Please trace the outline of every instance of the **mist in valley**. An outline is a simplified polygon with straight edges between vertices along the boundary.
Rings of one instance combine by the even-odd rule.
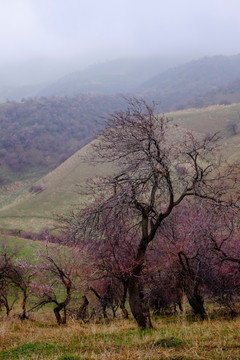
[[[37,95],[42,88],[70,73],[87,70],[88,74],[97,70],[94,64],[106,64],[108,73],[112,61],[116,59],[125,59],[125,63],[122,68],[116,67],[111,72],[131,77],[135,69],[135,78],[142,81],[167,69],[182,63],[205,56],[222,55],[231,55],[239,53],[239,45],[240,25],[238,17],[240,6],[238,0],[222,1],[211,0],[195,1],[185,0],[181,1],[173,0],[167,2],[160,0],[141,1],[133,0],[129,1],[125,0],[80,1],[74,0],[44,0],[40,2],[36,0],[11,0],[6,2],[1,1],[0,6],[0,80],[1,99],[10,95],[9,88],[21,87],[23,92]],[[32,89],[26,87],[35,85]],[[128,64],[126,59],[130,59]]]

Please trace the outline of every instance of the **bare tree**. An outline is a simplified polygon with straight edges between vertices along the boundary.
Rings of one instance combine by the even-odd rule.
[[[47,248],[47,251],[40,253],[41,263],[38,267],[39,271],[39,275],[37,281],[31,284],[31,290],[32,292],[38,300],[34,306],[29,311],[36,310],[50,303],[55,304],[53,309],[58,325],[66,324],[67,318],[67,307],[72,299],[72,294],[78,286],[79,278],[80,258],[79,253],[76,249],[68,248],[63,249],[60,245]]]
[[[94,147],[95,151],[91,161],[95,163],[112,163],[114,175],[105,178],[97,179],[90,184],[88,191],[96,198],[92,205],[73,217],[76,221],[68,221],[67,227],[70,237],[73,231],[75,235],[84,234],[89,238],[100,239],[104,237],[109,226],[119,226],[119,222],[128,219],[127,224],[128,228],[136,230],[136,251],[128,283],[129,301],[132,313],[138,324],[141,328],[152,327],[148,306],[144,300],[143,287],[141,276],[146,258],[146,253],[149,244],[153,241],[158,230],[174,208],[180,205],[186,197],[198,197],[217,204],[224,201],[227,205],[226,194],[236,188],[235,174],[238,167],[224,167],[220,168],[215,151],[218,141],[217,135],[213,135],[204,137],[196,136],[190,131],[185,131],[172,124],[166,116],[159,116],[155,114],[155,105],[148,105],[145,101],[134,98],[128,100],[128,106],[127,110],[117,112],[106,119],[106,126]],[[71,224],[75,224],[72,228],[71,234]]]
[[[11,279],[9,277],[9,267],[11,263],[12,265],[12,257],[14,256],[14,252],[10,253],[8,249],[6,248],[4,243],[1,243],[0,246],[0,301],[0,309],[3,305],[6,311],[6,315],[8,316],[12,310],[14,305],[16,302],[18,298],[18,294],[17,289],[13,288],[11,283]]]

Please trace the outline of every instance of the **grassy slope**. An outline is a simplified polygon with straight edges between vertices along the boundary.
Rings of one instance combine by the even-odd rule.
[[[108,171],[106,166],[101,166],[95,167],[84,162],[83,158],[88,151],[91,145],[87,145],[54,170],[39,180],[37,183],[43,185],[44,191],[35,194],[29,192],[29,186],[20,190],[18,195],[13,202],[7,205],[3,206],[0,212],[0,223],[2,228],[24,229],[38,231],[53,224],[56,214],[60,214],[79,205],[83,198],[80,198],[78,184],[83,184],[87,179],[92,177],[97,174],[102,175]]]
[[[235,121],[240,124],[240,105],[238,102],[237,104],[225,105],[218,105],[210,106],[206,108],[198,109],[188,109],[166,114],[171,118],[179,124],[180,126],[191,129],[198,132],[205,133],[222,131],[227,135],[225,132],[225,127],[228,121]]]
[[[1,208],[0,213],[0,227],[5,228],[24,229],[36,231],[52,225],[54,221],[55,215],[66,211],[79,205],[84,199],[77,194],[78,190],[76,184],[83,185],[87,178],[93,177],[97,174],[102,175],[111,170],[110,167],[101,165],[94,167],[91,165],[83,162],[82,158],[89,152],[90,146],[89,144],[71,157],[56,169],[41,179],[38,183],[42,184],[44,188],[42,192],[35,194],[29,193],[29,186],[27,185],[20,189],[10,192],[11,197],[0,204]],[[229,137],[225,129],[226,125],[229,120],[239,122],[240,116],[240,103],[226,106],[212,106],[208,108],[200,109],[190,109],[169,114],[170,117],[181,126],[202,133],[222,131],[224,138],[223,142],[224,146],[224,153],[226,158],[234,160],[238,160],[240,153],[240,134]]]
[[[203,134],[219,132],[219,134],[222,138],[222,153],[225,159],[231,162],[235,161],[239,161],[240,157],[240,103],[228,105],[216,105],[201,109],[190,109],[179,111],[172,113],[168,114],[170,118],[181,126],[185,128],[190,129]],[[238,126],[238,133],[232,137],[226,129],[226,126],[229,121],[235,122]]]

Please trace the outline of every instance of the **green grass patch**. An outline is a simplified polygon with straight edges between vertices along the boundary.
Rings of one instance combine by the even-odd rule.
[[[4,359],[10,360],[27,359],[31,359],[33,354],[38,354],[47,357],[61,350],[59,346],[59,345],[44,343],[37,342],[35,343],[26,343],[18,346],[8,351],[0,353],[0,360],[6,360]]]
[[[57,360],[81,360],[84,358],[81,358],[78,356],[73,355],[69,354],[71,355],[67,354],[64,354],[57,358]]]
[[[165,348],[169,348],[173,347],[182,346],[184,345],[183,341],[177,338],[171,337],[167,338],[165,338],[156,340],[154,344],[154,346],[159,346]]]

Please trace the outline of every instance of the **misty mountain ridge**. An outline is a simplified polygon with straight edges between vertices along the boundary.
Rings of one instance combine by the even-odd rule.
[[[231,83],[240,78],[240,55],[228,56],[220,56],[206,57],[178,65],[182,62],[183,58],[164,57],[159,56],[146,58],[132,58],[118,59],[95,64],[89,66],[83,70],[74,71],[54,81],[43,82],[36,85],[27,85],[19,87],[13,87],[0,86],[0,101],[12,100],[19,101],[23,98],[47,96],[73,96],[81,94],[132,94],[137,95],[151,101],[154,100],[159,103],[161,112],[170,111],[192,106],[201,107],[225,101],[223,94],[221,97],[211,95],[213,91],[221,92],[220,87],[228,86],[231,89]],[[240,101],[238,95],[234,97],[229,89],[227,101],[232,102]],[[235,83],[233,92],[237,92]],[[43,75],[42,80],[47,80]]]
[[[30,61],[0,65],[0,102],[11,101],[20,101],[22,98],[40,96],[71,96],[86,93],[101,93],[106,94],[113,93],[126,92],[137,87],[143,82],[153,76],[169,68],[185,61],[184,57],[162,56],[154,56],[142,58],[121,58],[93,64],[88,66],[84,65],[84,59],[70,59],[69,61],[57,60],[34,59]]]
[[[181,63],[181,58],[177,58],[160,56],[155,57],[137,58],[122,58],[95,64],[90,66],[83,70],[73,72],[63,77],[49,86],[40,91],[39,95],[47,96],[51,95],[66,96],[72,96],[81,93],[100,93],[104,94],[125,93],[132,91],[142,83],[151,77],[171,67]]]
[[[68,93],[78,92],[86,86],[88,92],[73,96],[53,96],[25,97],[21,102],[11,101],[0,105],[0,163],[1,167],[0,180],[2,184],[9,183],[19,176],[23,177],[23,173],[30,173],[34,169],[41,172],[46,172],[55,167],[93,138],[96,127],[96,120],[123,107],[124,103],[122,96],[106,93],[120,88],[120,84],[125,90],[129,89],[126,84],[133,86],[143,78],[160,68],[160,58],[141,59],[120,59],[90,66],[87,70],[73,73],[63,78],[52,86],[52,91]],[[125,95],[131,94],[142,97],[148,101],[155,100],[159,105],[159,113],[192,107],[204,107],[216,104],[240,103],[240,55],[227,57],[223,56],[207,57],[168,69],[144,82],[129,93],[126,90]],[[25,91],[29,93],[32,89],[25,86]],[[162,62],[162,68],[168,64]],[[88,89],[91,84],[92,92]],[[138,76],[141,68],[142,74]],[[152,61],[152,67],[148,66]],[[38,92],[38,86],[34,90]],[[62,82],[62,87],[58,86]]]
[[[206,93],[213,91],[219,92],[222,87],[226,86],[230,88],[232,83],[236,82],[240,77],[240,53],[239,55],[229,56],[221,56],[207,57],[184,64],[168,70],[150,79],[142,84],[136,91],[136,93],[150,100],[154,100],[160,104],[160,108],[162,112],[173,110],[177,110],[189,106],[194,97],[195,99],[195,106],[198,107],[210,105],[215,103],[213,98],[213,102],[208,104],[201,102],[197,104],[197,98],[202,96]],[[236,92],[236,84],[233,86]],[[240,102],[240,97],[236,100]]]

